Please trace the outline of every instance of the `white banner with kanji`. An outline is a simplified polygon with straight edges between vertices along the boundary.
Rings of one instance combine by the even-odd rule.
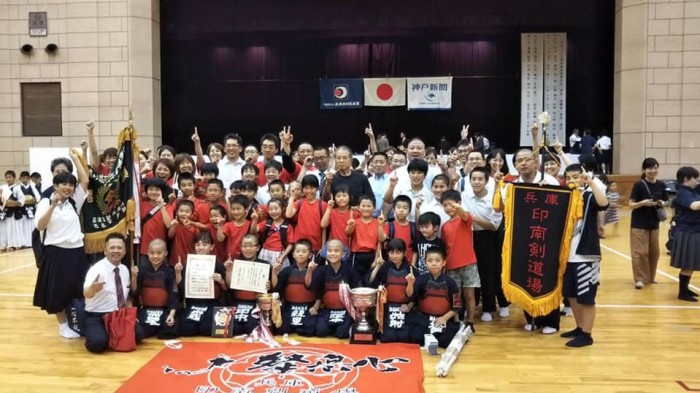
[[[544,58],[544,38],[543,34],[535,33],[523,33],[521,36],[521,110],[520,133],[520,146],[532,146],[532,139],[530,130],[533,122],[543,110]]]
[[[428,77],[424,78],[407,78],[408,110],[450,110],[452,106],[452,77]]]
[[[546,33],[544,36],[544,110],[548,112],[550,119],[549,125],[546,129],[547,139],[548,144],[553,145],[557,140],[564,144],[566,143],[566,87],[567,51],[567,37],[566,33]]]

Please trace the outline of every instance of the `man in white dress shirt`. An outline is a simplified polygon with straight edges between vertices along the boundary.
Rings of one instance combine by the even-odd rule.
[[[104,315],[125,307],[131,306],[131,301],[128,297],[130,284],[129,270],[121,262],[126,253],[126,239],[120,234],[114,233],[107,236],[105,242],[105,258],[94,264],[87,272],[84,285],[85,307],[85,318],[84,327],[86,340],[84,345],[88,351],[95,353],[103,352],[108,349],[109,338],[103,320]],[[137,322],[135,326],[136,342],[140,343],[143,337],[143,332]]]
[[[219,172],[218,178],[221,179],[224,184],[224,190],[229,190],[231,183],[237,180],[240,180],[242,176],[241,170],[246,161],[240,157],[243,142],[241,137],[236,134],[227,134],[224,138],[224,142],[225,156],[221,158],[218,164]]]

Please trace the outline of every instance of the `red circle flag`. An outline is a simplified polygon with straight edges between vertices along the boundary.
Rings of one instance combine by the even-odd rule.
[[[393,89],[390,85],[386,83],[382,83],[377,87],[376,92],[378,98],[384,101],[391,99],[394,93]]]

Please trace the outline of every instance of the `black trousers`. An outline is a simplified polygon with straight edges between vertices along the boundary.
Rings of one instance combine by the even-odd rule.
[[[102,353],[108,349],[109,338],[103,320],[103,316],[108,313],[99,313],[85,312],[85,320],[84,324],[85,332],[85,346],[87,350],[93,353]],[[139,323],[135,323],[135,332],[137,345],[144,339],[144,333]]]
[[[505,226],[503,221],[497,232],[496,260],[495,274],[496,276],[496,296],[499,308],[508,307],[510,304],[506,298],[503,291],[502,280],[502,252],[505,235]]]
[[[481,283],[481,287],[476,290],[476,304],[481,296],[482,308],[482,312],[496,312],[495,298],[497,290],[496,271],[496,258],[497,232],[485,230],[473,231],[474,247],[477,260],[477,266]]]

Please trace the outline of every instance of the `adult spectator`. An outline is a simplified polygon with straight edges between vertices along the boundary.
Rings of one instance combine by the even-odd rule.
[[[228,190],[231,183],[237,180],[240,180],[242,176],[241,169],[246,162],[240,156],[243,141],[239,135],[230,133],[224,137],[224,141],[225,157],[222,158],[217,165],[219,169],[219,179],[223,182],[225,190]]]
[[[85,336],[85,348],[92,353],[101,353],[108,349],[109,337],[103,321],[104,315],[125,307],[131,306],[130,292],[130,278],[128,269],[121,262],[126,253],[126,240],[121,234],[113,233],[107,236],[105,240],[105,258],[97,262],[90,268],[85,276],[83,287],[83,292],[85,299],[85,320],[84,324]],[[144,335],[139,323],[135,323],[136,342],[140,343]]]
[[[440,154],[441,155],[448,154],[449,151],[451,147],[450,143],[445,136],[441,136],[441,138],[437,145],[438,150]]]
[[[689,289],[689,283],[694,271],[700,271],[700,221],[700,195],[696,190],[700,174],[696,168],[690,167],[682,167],[677,171],[676,178],[678,186],[678,192],[672,203],[675,210],[675,235],[672,242],[671,255],[671,266],[680,269],[678,299],[691,302],[698,302],[697,294]]]
[[[373,154],[370,160],[370,164],[372,173],[368,180],[375,197],[375,209],[374,216],[378,217],[382,210],[384,194],[389,186],[389,179],[390,177],[387,173],[387,155],[381,151]]]
[[[330,182],[328,181],[328,175],[330,167],[330,153],[328,148],[323,146],[315,146],[313,153],[314,166],[316,170],[315,174],[316,174],[319,180],[319,193],[322,195],[324,200],[328,200],[328,194],[330,190]]]
[[[575,154],[580,154],[581,152],[581,138],[579,134],[580,133],[578,129],[574,128],[572,133],[569,138],[569,141],[570,153]]]
[[[591,130],[589,129],[585,129],[583,138],[581,140],[581,154],[593,154],[594,152],[593,150],[596,143],[596,139],[591,135]]]
[[[630,241],[633,276],[636,289],[642,289],[646,284],[655,283],[656,271],[660,255],[659,236],[659,227],[660,221],[657,214],[657,209],[663,209],[668,198],[664,182],[657,180],[659,164],[655,158],[646,158],[642,163],[642,178],[633,185],[629,201],[629,206],[632,210],[631,220]]]
[[[81,229],[79,213],[87,197],[88,177],[83,166],[77,165],[79,181],[69,172],[60,172],[53,177],[53,190],[50,197],[42,199],[37,206],[34,222],[43,239],[43,252],[34,292],[33,305],[38,307],[55,316],[59,324],[59,335],[66,338],[77,338],[81,336],[69,328],[64,311],[74,298],[82,298],[82,283],[88,268],[88,261],[84,252],[83,233]],[[71,158],[77,159],[77,153],[71,149]]]
[[[596,144],[597,149],[600,151],[602,159],[599,163],[600,165],[601,172],[606,174],[611,173],[612,151],[612,141],[608,134],[606,130],[603,130],[599,139]]]
[[[260,149],[264,158],[254,164],[258,166],[259,172],[257,183],[259,187],[263,186],[268,183],[265,174],[265,164],[273,160],[280,149],[280,137],[270,133],[262,135],[260,142]],[[282,154],[282,171],[280,175],[280,180],[287,184],[295,180],[298,174],[301,169],[301,165],[295,163],[291,156],[291,151],[287,151],[286,154]],[[290,145],[293,137],[290,131],[291,127],[285,127],[279,134],[289,140]]]
[[[196,164],[197,171],[201,174],[204,163],[209,162],[213,163],[218,165],[223,156],[224,148],[221,144],[217,143],[212,143],[207,147],[206,158],[204,155],[201,144],[201,140],[198,132],[198,128],[194,127],[194,132],[191,138],[194,144],[194,148],[197,159]]]
[[[381,134],[380,133],[376,141],[377,152],[385,152],[388,148],[389,150],[390,144],[387,135],[384,133]]]
[[[410,162],[416,159],[421,160],[425,160],[425,156],[426,150],[424,142],[419,138],[414,138],[408,142],[406,154],[407,161]],[[410,180],[407,168],[407,166],[402,166],[402,167],[394,170],[393,173],[395,173],[398,179],[398,184],[400,185],[410,186]],[[428,171],[424,180],[425,187],[429,190],[431,186],[432,179],[438,174],[442,173],[440,169],[435,167],[429,167]]]
[[[366,176],[353,170],[351,163],[352,161],[352,151],[346,146],[341,146],[336,149],[335,165],[336,173],[328,175],[328,181],[331,181],[330,191],[331,195],[335,195],[336,189],[341,186],[345,186],[350,192],[350,205],[354,206],[358,204],[360,195],[374,195],[372,189]]]

